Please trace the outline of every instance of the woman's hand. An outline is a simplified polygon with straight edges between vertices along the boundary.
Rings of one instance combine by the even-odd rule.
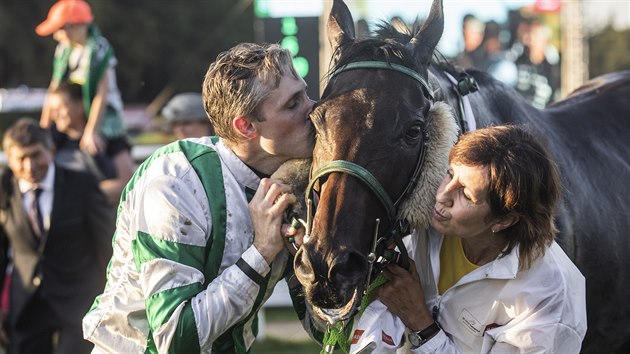
[[[429,310],[426,305],[422,285],[413,260],[409,260],[409,271],[395,264],[388,264],[382,273],[388,281],[378,288],[378,295],[380,300],[386,305],[390,312],[399,317],[408,328],[414,331],[419,331],[431,325],[434,321]]]

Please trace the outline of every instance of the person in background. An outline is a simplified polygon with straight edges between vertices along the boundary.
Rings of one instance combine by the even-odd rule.
[[[309,116],[315,103],[307,97],[306,84],[293,67],[290,51],[275,44],[260,45],[244,43],[220,54],[208,69],[203,85],[204,108],[218,136],[179,140],[158,150],[140,166],[121,198],[114,242],[114,253],[108,269],[107,286],[83,321],[84,337],[96,345],[95,353],[247,353],[251,347],[257,332],[257,313],[284,274],[289,258],[287,247],[292,247],[283,236],[295,237],[298,247],[303,233],[282,222],[288,205],[298,202],[288,185],[268,177],[287,160],[311,157],[316,134]]]
[[[471,57],[474,68],[487,72],[497,79],[513,87],[517,78],[517,69],[515,64],[511,61],[507,59],[506,53],[502,47],[501,37],[502,27],[495,21],[489,21],[485,23],[483,40],[479,47],[471,53]]]
[[[117,206],[123,189],[131,177],[135,169],[131,156],[131,148],[126,138],[107,140],[103,151],[92,155],[85,152],[79,148],[80,140],[83,135],[86,125],[86,117],[81,95],[82,89],[80,85],[64,81],[53,91],[49,94],[48,101],[51,116],[54,127],[54,138],[57,152],[54,160],[61,165],[71,169],[87,171],[95,175],[99,181],[99,185],[112,206]]]
[[[426,232],[418,230],[406,243],[415,260],[408,271],[396,265],[388,265],[384,274],[389,281],[378,289],[379,299],[406,325],[413,353],[521,353],[526,352],[549,353],[578,353],[586,331],[585,278],[554,240],[556,229],[554,225],[555,208],[562,190],[558,169],[550,154],[534,135],[517,126],[497,126],[464,133],[449,155],[450,169],[437,190],[431,228]]]
[[[41,36],[52,36],[58,43],[54,56],[52,81],[49,86],[49,92],[53,92],[63,80],[82,85],[82,96],[87,122],[80,143],[80,148],[93,155],[105,150],[107,140],[126,139],[126,129],[122,118],[123,102],[116,81],[115,67],[117,62],[110,44],[101,34],[93,20],[93,15],[89,4],[82,0],[59,0],[50,9],[47,19],[36,27],[35,32]],[[40,121],[41,126],[47,128],[51,125],[50,108],[49,100],[45,100]]]
[[[161,112],[164,119],[165,128],[173,133],[177,139],[196,138],[214,135],[214,129],[204,109],[202,96],[198,93],[191,92],[176,94],[164,107]]]
[[[10,274],[8,320],[0,326],[0,344],[8,348],[8,353],[33,354],[72,354],[89,353],[93,346],[81,336],[81,318],[89,308],[93,298],[105,285],[104,274],[107,262],[111,254],[111,239],[114,229],[114,214],[92,175],[63,168],[54,163],[54,148],[50,132],[40,127],[35,120],[27,118],[19,120],[5,132],[2,144],[7,157],[7,167],[0,175],[0,285],[4,282],[6,266],[12,260],[13,270]]]
[[[546,26],[537,20],[532,20],[528,27],[528,31],[523,36],[523,40],[525,45],[522,53],[515,61],[518,70],[517,81],[515,87],[518,92],[537,108],[542,109],[558,98],[560,83],[560,72],[559,55],[557,50],[554,46],[550,44],[551,30]]]
[[[482,42],[484,34],[484,23],[472,14],[467,14],[463,17],[462,24],[462,32],[464,48],[454,59],[455,63],[465,69],[474,67],[472,56],[472,54],[479,46]]]

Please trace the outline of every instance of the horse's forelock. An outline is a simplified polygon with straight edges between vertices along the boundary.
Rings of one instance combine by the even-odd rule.
[[[402,65],[413,68],[413,59],[402,46],[396,45],[381,40],[372,39],[353,44],[346,52],[345,50],[330,72],[328,73],[329,75],[333,72],[350,63],[363,60],[369,60],[391,62],[399,61]]]
[[[412,30],[407,27],[404,32],[401,32],[388,22],[379,22],[375,31],[376,37],[382,40],[393,40],[399,43],[404,44],[408,44],[413,37],[412,34]]]
[[[340,47],[336,48],[333,57],[336,61],[334,66],[328,74],[330,74],[340,68],[352,62],[363,60],[374,60],[390,62],[399,61],[402,65],[413,68],[415,61],[412,53],[406,45],[412,36],[397,32],[391,25],[384,23],[381,29],[377,30],[379,34],[377,37],[343,43]],[[388,35],[380,35],[381,31],[389,33]]]

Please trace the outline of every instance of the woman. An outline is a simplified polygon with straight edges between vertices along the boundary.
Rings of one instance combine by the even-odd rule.
[[[384,274],[389,281],[379,289],[379,297],[389,310],[400,318],[408,330],[408,337],[413,353],[578,353],[586,330],[585,279],[554,240],[556,229],[554,225],[555,206],[562,188],[557,168],[549,153],[532,134],[517,126],[501,126],[477,130],[463,135],[449,155],[450,168],[437,191],[431,229],[425,234],[410,239],[408,246],[416,259],[408,271],[394,265],[388,266]]]

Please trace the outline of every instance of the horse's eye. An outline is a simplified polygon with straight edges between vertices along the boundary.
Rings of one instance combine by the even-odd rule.
[[[411,143],[415,142],[422,137],[423,129],[422,131],[422,126],[418,124],[414,125],[413,125],[406,131],[405,138],[406,142]]]

